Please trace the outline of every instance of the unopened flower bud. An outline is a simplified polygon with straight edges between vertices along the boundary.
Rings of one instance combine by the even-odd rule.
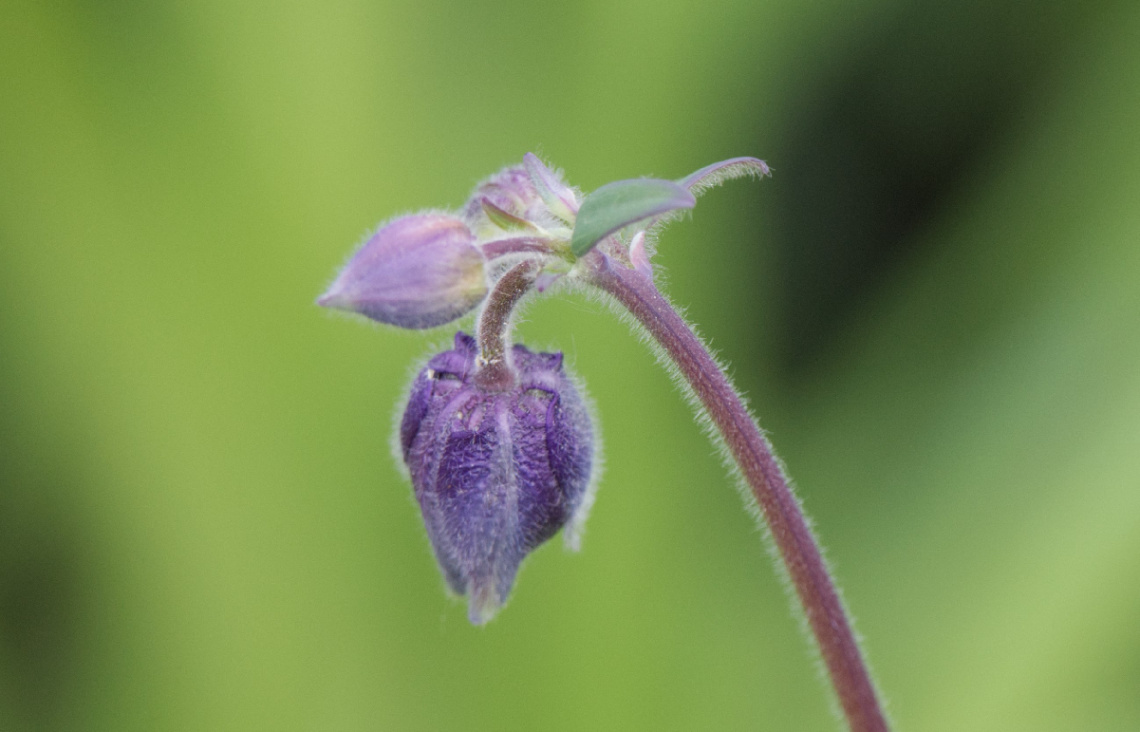
[[[577,532],[591,503],[590,484],[594,452],[592,423],[583,399],[564,370],[560,353],[536,353],[516,344],[512,353],[519,386],[505,391],[487,392],[474,383],[478,349],[473,337],[458,332],[453,349],[434,356],[415,379],[400,429],[400,446],[436,557],[452,591],[469,597],[469,619],[476,624],[486,623],[506,600],[523,558],[569,523],[569,532]],[[570,535],[567,542],[573,547],[577,536]]]
[[[545,166],[535,155],[528,153],[522,165],[509,166],[478,185],[463,210],[464,218],[479,235],[492,235],[499,222],[487,216],[487,204],[511,216],[542,227],[565,226],[572,223],[577,209],[577,201],[574,191],[562,181],[559,175]]]
[[[484,201],[514,217],[527,221],[534,222],[542,217],[542,209],[545,205],[523,166],[511,166],[502,170],[478,185],[465,206],[463,212],[464,218],[478,234],[492,235],[498,224],[486,215]]]
[[[464,222],[453,216],[431,213],[401,217],[381,227],[355,254],[326,293],[317,301],[320,305],[359,313],[375,320],[404,328],[419,329],[434,327],[457,319],[477,306],[487,293],[483,256],[475,245],[475,238]]]

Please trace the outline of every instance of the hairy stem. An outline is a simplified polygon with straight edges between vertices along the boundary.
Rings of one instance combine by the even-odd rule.
[[[515,386],[516,376],[509,359],[509,335],[512,310],[532,286],[542,264],[532,259],[527,259],[513,266],[498,279],[488,295],[479,317],[477,328],[477,341],[479,348],[478,366],[474,379],[476,384],[488,391],[504,391]]]
[[[616,299],[648,332],[670,358],[706,410],[759,505],[810,626],[851,732],[886,732],[888,726],[844,608],[812,532],[785,475],[761,430],[748,412],[727,377],[693,331],[656,288],[647,273],[629,267],[596,249],[585,259],[587,280]]]
[[[481,249],[485,257],[492,259],[512,254],[523,254],[527,253],[544,254],[551,254],[551,243],[546,237],[527,235],[517,235],[487,242],[481,245]]]

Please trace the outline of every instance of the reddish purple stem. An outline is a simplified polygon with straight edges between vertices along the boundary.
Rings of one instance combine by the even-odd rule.
[[[510,345],[509,338],[511,313],[513,309],[531,287],[541,266],[539,261],[528,259],[515,265],[499,278],[486,299],[478,320],[477,335],[479,354],[477,361],[478,367],[474,378],[475,384],[488,391],[504,391],[515,387],[516,374],[510,363]]]
[[[481,249],[485,258],[489,260],[511,254],[548,254],[552,251],[550,241],[543,237],[522,235],[504,238],[483,243]]]
[[[844,608],[812,532],[786,478],[767,441],[725,375],[693,331],[669,304],[646,274],[616,261],[597,249],[588,254],[589,280],[612,296],[638,320],[673,361],[710,416],[757,501],[801,603],[851,732],[887,732],[888,726]]]

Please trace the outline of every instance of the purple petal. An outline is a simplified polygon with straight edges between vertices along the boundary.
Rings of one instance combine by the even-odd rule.
[[[356,253],[329,289],[318,301],[319,305],[355,312],[381,322],[405,328],[420,329],[441,325],[464,315],[480,303],[487,291],[483,258],[474,243],[474,237],[462,219],[442,214],[420,214],[400,218],[380,228]]]
[[[477,345],[469,335],[458,333],[454,348],[431,358],[415,382],[401,426],[401,447],[433,550],[450,588],[469,597],[469,619],[478,625],[489,621],[507,599],[524,557],[564,527],[578,530],[592,496],[590,479],[593,465],[594,439],[589,413],[572,380],[566,376],[560,353],[538,353],[517,345],[511,350],[519,378],[519,388],[503,392],[485,392],[470,378],[476,371]]]

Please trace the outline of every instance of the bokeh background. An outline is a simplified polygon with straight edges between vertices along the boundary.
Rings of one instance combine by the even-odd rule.
[[[686,407],[645,349],[600,306],[568,295],[534,304],[519,336],[533,346],[563,349],[597,401],[608,462],[582,554],[568,555],[553,541],[526,564],[509,608],[484,630],[468,626],[462,603],[446,598],[412,499],[387,450],[392,413],[415,363],[451,333],[402,333],[327,314],[312,303],[363,234],[380,219],[424,207],[458,207],[476,181],[534,149],[586,191],[619,177],[679,177],[714,160],[745,154],[767,158],[776,175],[715,190],[663,237],[660,255],[668,290],[727,360],[790,468],[828,549],[899,730],[1140,730],[1140,4],[1124,1],[799,2],[640,0],[489,4],[427,0],[154,3],[140,0],[6,0],[0,13],[0,730],[835,730],[825,693],[755,527]]]

